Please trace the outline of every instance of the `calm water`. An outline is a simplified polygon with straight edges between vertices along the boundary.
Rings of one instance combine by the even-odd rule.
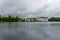
[[[5,22],[7,23],[0,23],[0,40],[60,40],[60,22],[28,22],[30,23],[26,22],[25,23],[23,22],[13,23],[9,23]]]

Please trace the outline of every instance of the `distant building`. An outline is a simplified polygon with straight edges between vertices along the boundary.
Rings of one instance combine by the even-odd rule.
[[[26,22],[30,22],[34,21],[33,18],[29,18],[25,19]]]
[[[48,21],[48,17],[42,17],[44,16],[40,17],[37,17],[37,20],[41,22],[47,22]]]

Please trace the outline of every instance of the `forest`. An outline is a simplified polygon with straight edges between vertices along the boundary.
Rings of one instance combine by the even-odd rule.
[[[60,17],[52,17],[47,20],[49,21],[58,21],[56,22],[60,21]]]
[[[22,19],[17,17],[19,16],[13,17],[9,15],[7,16],[1,17],[0,15],[0,22],[18,22]]]

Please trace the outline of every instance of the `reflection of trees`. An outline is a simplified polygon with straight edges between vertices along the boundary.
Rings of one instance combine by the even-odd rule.
[[[13,23],[9,22],[8,24],[8,28],[10,32],[12,30],[17,31],[18,25],[18,23],[16,21],[15,23],[11,22]]]
[[[14,27],[10,25],[13,24],[9,22],[8,25],[8,30],[11,31],[11,27]]]
[[[9,34],[7,34],[3,35],[3,40],[27,40],[27,32],[23,31],[19,31],[21,32],[17,32],[15,35]]]

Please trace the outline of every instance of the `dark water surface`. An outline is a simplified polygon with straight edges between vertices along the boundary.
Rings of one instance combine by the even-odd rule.
[[[19,22],[15,23],[14,21],[14,23],[10,23],[6,22],[7,23],[0,23],[0,40],[60,40],[60,22]]]

